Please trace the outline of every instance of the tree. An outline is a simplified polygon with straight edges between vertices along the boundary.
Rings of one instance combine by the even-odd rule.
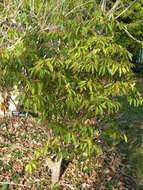
[[[2,10],[1,17],[5,20],[2,20],[1,28],[4,34],[1,40],[0,68],[2,73],[1,78],[1,83],[6,86],[12,86],[17,85],[26,111],[32,110],[36,113],[38,113],[41,120],[49,130],[49,135],[47,144],[41,149],[36,151],[35,160],[30,162],[26,167],[27,171],[31,172],[32,168],[36,168],[36,162],[41,153],[45,154],[47,164],[52,172],[52,183],[55,184],[59,179],[61,163],[63,158],[71,159],[75,157],[79,159],[85,159],[96,154],[101,154],[102,150],[96,143],[95,138],[99,136],[99,129],[96,124],[100,118],[104,119],[118,112],[122,105],[122,97],[126,97],[130,104],[137,106],[143,102],[141,95],[136,89],[134,81],[132,79],[131,62],[131,54],[117,41],[116,32],[120,27],[120,23],[111,19],[116,8],[114,4],[105,16],[102,12],[105,9],[102,4],[102,11],[97,3],[84,1],[69,1],[68,5],[57,3],[57,7],[54,8],[55,12],[49,11],[56,5],[48,3],[35,2],[35,6],[29,5],[28,1],[20,1],[20,3],[9,11],[6,8],[9,4],[2,5]],[[47,157],[47,149],[51,154],[56,153],[55,162]],[[7,13],[7,20],[4,19]],[[17,5],[17,0],[14,4]]]

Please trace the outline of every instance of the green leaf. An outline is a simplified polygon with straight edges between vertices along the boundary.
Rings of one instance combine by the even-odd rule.
[[[31,161],[32,170],[33,170],[37,168],[36,163],[35,161]]]
[[[123,134],[123,138],[126,143],[127,143],[128,140],[126,134]]]
[[[75,148],[77,148],[78,144],[77,140],[74,134],[72,134],[72,138]]]
[[[48,151],[48,148],[45,146],[41,148],[41,153],[44,155],[46,155]]]
[[[94,147],[97,154],[99,156],[103,154],[102,148],[96,145]]]
[[[40,151],[38,150],[37,149],[34,153],[35,159],[37,160],[40,156]]]
[[[25,171],[29,174],[31,175],[32,173],[32,167],[31,163],[28,163],[25,168]]]
[[[36,114],[38,110],[37,109],[37,104],[35,102],[33,105],[33,110]]]

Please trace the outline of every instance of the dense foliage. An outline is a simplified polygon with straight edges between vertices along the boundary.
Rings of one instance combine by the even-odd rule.
[[[130,38],[125,31],[120,33],[120,34],[117,38],[119,41],[120,39],[121,44],[127,48],[134,56],[134,58],[136,57],[139,51],[139,50],[143,45],[143,34],[142,30],[143,26],[143,22],[142,18],[143,12],[143,2],[140,0],[138,1],[125,1],[125,7],[131,6],[130,7],[124,14],[122,14],[119,18],[118,16],[118,14],[116,15],[118,17],[117,19],[119,21],[123,24],[124,28],[126,28],[135,39],[137,39],[135,40]],[[139,43],[136,40],[137,40],[141,41],[141,43]]]

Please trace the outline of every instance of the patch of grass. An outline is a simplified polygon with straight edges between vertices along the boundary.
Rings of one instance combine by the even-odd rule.
[[[112,122],[116,124],[115,125],[118,123],[122,130],[126,133],[128,138],[128,142],[127,143],[123,142],[119,145],[121,152],[125,154],[127,156],[126,157],[133,167],[135,174],[137,177],[136,184],[137,182],[137,190],[142,190],[143,188],[143,106],[136,107],[130,106],[125,100],[124,102],[123,108],[122,110],[119,118],[117,118]],[[142,94],[143,92],[143,77],[139,79],[136,85],[138,89]]]
[[[13,150],[12,156],[19,159],[22,159],[24,155],[23,152],[19,150],[15,150],[14,152]]]

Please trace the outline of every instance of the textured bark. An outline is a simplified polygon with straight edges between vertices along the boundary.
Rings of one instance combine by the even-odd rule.
[[[60,177],[61,169],[62,158],[61,158],[57,161],[53,161],[49,158],[47,158],[46,161],[46,165],[50,168],[52,175],[51,180],[52,186],[56,184],[57,183],[58,183]]]
[[[52,170],[52,177],[51,180],[53,186],[55,184],[59,181],[61,169],[61,165],[62,159],[58,160],[60,161],[54,163],[54,166]]]

